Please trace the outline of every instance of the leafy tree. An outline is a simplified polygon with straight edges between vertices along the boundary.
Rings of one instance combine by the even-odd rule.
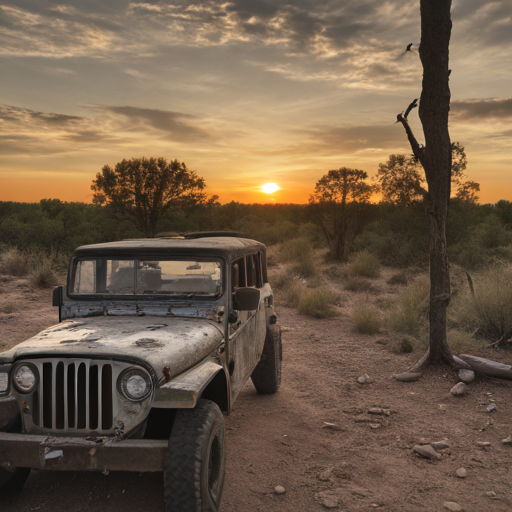
[[[319,223],[329,246],[330,254],[333,259],[347,261],[351,247],[359,228],[361,206],[369,201],[374,187],[364,181],[369,177],[365,171],[343,167],[336,170],[331,170],[316,183],[314,194],[310,195],[309,204],[312,213]]]
[[[418,159],[413,154],[410,158],[405,155],[390,155],[388,161],[384,164],[380,164],[375,178],[385,201],[393,202],[397,204],[406,205],[423,198],[426,192],[424,186],[425,180],[421,172],[422,167]],[[459,200],[475,203],[479,200],[476,193],[480,191],[480,185],[474,181],[468,180],[465,173],[467,166],[467,158],[464,147],[458,142],[452,142],[451,147],[452,154],[451,175],[451,184],[456,187],[456,196]]]
[[[385,201],[392,202],[403,205],[407,205],[423,197],[424,190],[422,185],[424,180],[420,173],[420,169],[415,159],[407,157],[406,155],[393,155],[389,156],[388,161],[384,164],[379,164],[379,168],[377,172],[376,179],[381,192]]]
[[[147,236],[155,236],[159,222],[166,213],[189,206],[205,204],[209,201],[207,195],[203,191],[206,185],[203,178],[199,178],[195,172],[188,169],[185,164],[175,160],[168,162],[163,158],[136,158],[129,160],[123,160],[116,164],[115,168],[105,165],[92,183],[91,188],[94,192],[93,202],[102,205],[109,205],[118,213],[128,215],[136,226]],[[215,201],[216,196],[210,200]]]

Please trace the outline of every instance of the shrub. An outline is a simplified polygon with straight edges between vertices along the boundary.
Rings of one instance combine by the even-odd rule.
[[[401,271],[396,273],[395,273],[387,280],[387,284],[394,285],[406,285],[408,282],[408,275],[406,271]]]
[[[41,260],[37,263],[33,269],[30,274],[30,282],[33,286],[41,288],[46,288],[57,284],[57,278],[53,269],[52,264],[50,260],[45,258]]]
[[[364,250],[354,255],[352,262],[348,263],[345,269],[345,274],[349,277],[353,277],[357,276],[371,278],[375,278],[379,276],[380,272],[380,263],[377,257],[366,250]]]
[[[319,288],[307,289],[302,289],[299,298],[298,307],[299,313],[307,315],[317,318],[324,318],[334,316],[336,313],[332,307],[332,305],[336,299],[336,296],[328,289],[324,287],[317,287]]]
[[[403,353],[409,353],[413,352],[414,348],[414,343],[411,337],[401,337],[396,343],[394,349],[395,352],[400,354]]]
[[[25,276],[29,270],[29,258],[26,253],[21,251],[16,248],[11,248],[3,253],[2,258],[2,269],[4,273],[15,276]]]
[[[397,332],[413,335],[417,335],[426,322],[428,309],[429,288],[430,286],[428,276],[421,276],[404,288],[391,308],[388,315],[387,322],[390,330]]]
[[[367,299],[359,300],[355,305],[353,315],[353,323],[355,331],[364,334],[375,334],[379,332],[381,328],[381,318],[380,311],[374,306]]]
[[[474,298],[469,291],[460,295],[451,312],[451,318],[456,326],[460,327],[467,331],[476,331],[488,339],[497,340],[512,336],[512,264],[494,266],[474,281],[475,294]]]
[[[313,259],[306,259],[300,262],[293,266],[293,272],[301,276],[310,278],[311,277],[315,277],[319,274],[318,269]]]
[[[304,288],[304,286],[297,280],[291,277],[284,286],[285,300],[286,305],[293,307],[298,307]]]
[[[301,237],[303,238],[295,238],[290,240],[286,240],[281,246],[280,250],[281,260],[286,261],[302,262],[304,261],[313,259],[313,250],[311,242],[307,238]]]
[[[349,291],[360,292],[368,292],[374,290],[372,283],[368,280],[364,278],[358,277],[351,277],[346,280],[343,285],[344,289]]]

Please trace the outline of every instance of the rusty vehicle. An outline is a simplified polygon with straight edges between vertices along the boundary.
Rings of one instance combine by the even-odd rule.
[[[26,479],[31,469],[64,470],[163,472],[166,511],[218,511],[223,488],[225,461],[225,431],[223,415],[229,414],[238,395],[250,377],[258,393],[274,394],[280,386],[282,353],[280,328],[274,311],[273,294],[267,278],[265,245],[230,233],[215,232],[79,246],[71,257],[66,285],[55,289],[53,301],[59,312],[59,323],[0,355],[0,486],[14,486]]]

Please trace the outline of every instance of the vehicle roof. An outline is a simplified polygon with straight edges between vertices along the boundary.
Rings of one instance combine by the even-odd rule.
[[[147,254],[166,256],[176,255],[195,254],[225,256],[235,256],[245,254],[257,250],[266,249],[263,244],[254,240],[244,238],[228,236],[217,236],[197,238],[156,238],[127,240],[80,246],[74,251],[74,256],[128,255]]]

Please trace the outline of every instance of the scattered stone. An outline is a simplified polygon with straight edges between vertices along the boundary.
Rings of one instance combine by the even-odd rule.
[[[477,442],[476,445],[482,448],[487,448],[491,446],[491,443],[489,442]]]
[[[509,437],[502,440],[502,444],[507,445],[512,445],[512,436],[509,436]]]
[[[339,507],[339,501],[338,497],[328,492],[323,492],[315,494],[315,499],[327,509],[334,509]]]
[[[465,468],[461,467],[462,468],[458,468],[455,473],[457,477],[462,478],[466,478],[467,474],[467,470]]]
[[[280,495],[285,494],[286,491],[284,487],[279,485],[274,488],[274,492],[276,495]]]
[[[368,414],[377,415],[385,415],[385,411],[381,408],[371,408],[368,410]]]
[[[418,372],[403,372],[405,373],[398,374],[394,376],[395,379],[402,382],[408,382],[415,381],[419,380],[422,376],[422,373]]]
[[[475,374],[472,370],[464,369],[460,369],[458,373],[459,378],[462,382],[467,383],[468,383],[472,382],[475,378]]]
[[[451,446],[445,441],[440,441],[432,443],[432,447],[436,450],[440,450],[449,448]]]
[[[319,474],[318,478],[322,481],[330,481],[330,480],[332,476],[332,468],[329,468],[329,469]]]
[[[383,339],[379,339],[375,341],[377,342],[375,343],[383,345],[387,345],[387,340]]]
[[[451,390],[451,394],[454,396],[462,396],[466,394],[467,392],[467,385],[462,382],[458,382]]]
[[[490,403],[492,404],[488,405],[486,409],[488,413],[496,412],[497,408],[495,404],[494,403]]]
[[[489,497],[493,499],[495,499],[497,496],[495,492],[493,491],[488,491],[487,490],[486,495]]]
[[[419,440],[419,444],[422,445],[426,445],[431,444],[428,440],[424,438],[420,438]]]
[[[365,374],[363,374],[356,379],[359,384],[365,384],[373,382],[373,381],[369,375]]]
[[[378,429],[382,427],[382,424],[380,424],[372,423],[371,425],[370,423],[370,428],[374,429]]]
[[[436,451],[431,445],[416,445],[413,447],[413,451],[425,458],[433,460],[438,460],[442,459],[442,456],[438,453]]]
[[[454,502],[444,502],[443,505],[446,509],[452,512],[463,512],[463,509],[458,503]]]

